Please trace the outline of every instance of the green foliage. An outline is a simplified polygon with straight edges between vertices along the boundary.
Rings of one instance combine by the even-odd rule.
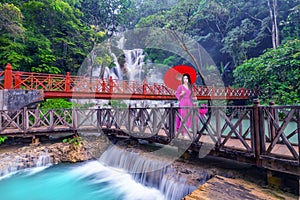
[[[25,55],[26,47],[27,46],[22,43],[14,42],[14,40],[17,40],[17,36],[15,37],[10,36],[12,35],[6,34],[2,34],[0,37],[0,65],[4,67],[7,63],[11,63],[14,70],[18,70],[22,68],[21,67],[22,63],[27,62],[32,62],[32,58],[29,57]]]
[[[292,40],[282,45],[276,50],[270,49],[260,56],[259,57],[250,59],[239,66],[234,70],[235,86],[240,87],[250,88],[254,89],[257,85],[261,92],[260,98],[262,102],[266,104],[270,101],[274,101],[276,104],[283,105],[294,105],[300,103],[300,67],[300,40]]]
[[[74,104],[66,99],[45,99],[47,100],[39,104],[39,108],[41,109],[52,110],[50,109],[65,108],[72,108],[73,105]]]
[[[238,1],[230,0],[197,0],[195,1],[181,0],[168,7],[161,9],[151,9],[147,10],[149,14],[142,17],[135,27],[147,27],[152,26],[177,30],[186,34],[192,37],[202,45],[206,49],[221,71],[221,65],[226,65],[230,64],[228,68],[232,69],[239,65],[244,61],[252,57],[259,56],[266,49],[272,47],[271,38],[271,29],[269,11],[266,0],[259,0],[255,1],[243,0]],[[296,1],[278,1],[278,22],[287,22],[281,24],[280,28],[283,30],[287,27],[285,36],[291,30],[290,38],[299,38],[299,13]],[[231,84],[233,80],[231,74],[223,77],[231,80],[224,80],[227,84]],[[231,73],[231,70],[225,73]]]
[[[83,20],[84,21],[89,25],[93,25],[95,28],[95,32],[101,31],[105,31],[105,33],[109,36],[110,36],[115,32],[116,32],[119,25],[126,23],[128,23],[128,17],[127,13],[132,11],[129,10],[130,0],[109,0],[111,1],[103,0],[87,0],[81,2],[80,10],[84,13]]]
[[[9,34],[18,35],[22,34],[24,32],[24,28],[22,24],[23,15],[22,14],[19,8],[13,4],[7,3],[3,3],[5,4],[0,3],[0,34],[9,33]]]
[[[83,104],[73,104],[74,109],[75,108],[84,109],[88,109],[96,105],[94,104],[96,103],[85,103]]]
[[[178,1],[170,0],[84,0],[32,0],[28,1],[8,0],[2,0],[0,4],[0,64],[2,68],[8,63],[12,64],[14,70],[54,73],[59,73],[63,74],[68,71],[76,75],[88,53],[116,32],[139,27],[158,27],[178,31],[191,37],[206,49],[224,76],[224,81],[227,85],[232,83],[232,69],[249,59],[254,64],[247,68],[247,62],[240,66],[236,73],[240,72],[245,78],[236,75],[236,83],[253,88],[255,84],[261,86],[264,94],[269,94],[264,99],[273,98],[278,99],[282,102],[294,103],[299,95],[297,88],[298,69],[296,68],[298,61],[297,54],[292,53],[295,58],[289,59],[291,55],[284,53],[289,51],[280,47],[282,52],[277,52],[283,59],[272,57],[272,50],[267,50],[265,57],[261,56],[256,59],[250,59],[260,55],[267,49],[271,47],[271,30],[270,15],[266,0],[194,0],[182,0]],[[300,30],[299,15],[299,1],[283,0],[278,2],[278,18],[281,40],[285,42],[299,37]],[[183,63],[183,59],[179,56],[157,49],[145,49],[147,59],[158,65],[172,66]],[[115,65],[108,49],[106,45],[101,55],[94,60],[97,65],[110,66]],[[288,57],[290,63],[284,63],[284,57]],[[294,77],[295,80],[287,80],[283,77]],[[275,63],[267,63],[267,60],[273,60]],[[154,37],[151,42],[157,42]],[[259,73],[252,72],[259,69]],[[226,66],[226,70],[221,67]]]
[[[157,64],[162,64],[166,66],[174,66],[180,64],[181,64],[185,61],[183,59],[178,56],[177,56],[170,52],[164,50],[158,49],[153,49],[147,48],[146,50],[145,48],[146,59],[150,60]]]
[[[222,41],[224,45],[220,52],[227,53],[233,58],[233,62],[237,65],[241,64],[243,61],[247,59],[248,55],[249,49],[252,48],[256,47],[258,42],[256,38],[252,38],[252,37],[256,32],[256,28],[254,24],[248,19],[243,19],[240,26],[237,26],[228,32],[226,36]]]
[[[10,22],[11,26],[5,21],[2,23],[1,19],[7,19],[0,17],[0,25],[7,28],[0,28],[3,32],[0,37],[1,46],[0,57],[1,65],[5,66],[8,62],[11,63],[14,69],[20,69],[23,71],[28,71],[52,73],[64,73],[68,71],[72,73],[76,73],[81,64],[88,52],[92,49],[93,43],[93,35],[97,35],[86,25],[81,22],[83,15],[77,7],[79,2],[70,0],[68,5],[67,1],[59,0],[44,0],[38,1],[32,0],[28,1],[15,2],[9,8],[0,6],[1,14],[10,16]],[[70,4],[75,6],[71,8]],[[21,34],[13,34],[15,33],[23,33]]]
[[[2,144],[5,140],[9,139],[5,136],[0,136],[0,144]]]
[[[75,148],[79,148],[83,143],[84,139],[83,141],[83,138],[76,134],[77,135],[75,135],[71,138],[69,138],[63,139],[63,143],[69,143],[70,145],[74,145]]]
[[[109,104],[105,104],[104,106],[108,106],[109,105],[114,108],[126,108],[127,106],[128,105],[121,100],[111,100],[110,99]]]
[[[42,112],[46,113],[50,110],[54,110],[55,113],[58,113],[54,117],[55,122],[58,118],[63,118],[65,121],[66,122],[71,124],[72,122],[72,113],[71,108],[73,107],[73,103],[69,101],[66,99],[45,99],[47,100],[39,104],[39,107]],[[50,120],[50,116],[48,116],[48,120]],[[43,117],[42,115],[41,117]]]
[[[283,40],[285,41],[290,40],[296,38],[300,38],[300,4],[299,4],[294,7],[290,9],[289,8],[289,13],[285,20],[284,19],[281,23],[283,28],[282,29]]]

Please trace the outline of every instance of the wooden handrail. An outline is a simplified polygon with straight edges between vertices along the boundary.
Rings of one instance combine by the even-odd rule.
[[[91,98],[92,95],[83,96],[87,93],[94,93],[97,98],[130,98],[130,96],[135,99],[147,99],[158,100],[175,99],[174,90],[167,87],[166,85],[157,83],[150,84],[145,80],[141,82],[133,81],[123,81],[114,79],[111,77],[108,79],[103,79],[94,77],[78,76],[71,76],[68,71],[66,75],[56,74],[48,74],[44,73],[13,71],[11,65],[7,64],[4,74],[4,81],[3,88],[6,89],[44,90],[45,98],[56,98],[61,97],[70,98],[82,95],[82,97]],[[194,85],[193,87],[194,93],[198,99],[249,99],[254,95],[253,91],[242,88],[237,88],[233,89],[229,87],[203,86]],[[106,94],[106,96],[101,94]]]

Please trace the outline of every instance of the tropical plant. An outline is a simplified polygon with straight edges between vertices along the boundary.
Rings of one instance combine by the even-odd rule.
[[[294,105],[300,103],[300,67],[300,40],[292,40],[278,47],[276,50],[270,49],[260,56],[256,58],[252,58],[248,60],[234,70],[235,86],[255,89],[259,89],[259,97],[262,103],[266,104],[273,100],[276,104],[283,105]]]
[[[1,144],[6,140],[9,138],[6,136],[0,136],[0,144]]]
[[[83,145],[83,141],[84,141],[82,137],[76,134],[72,137],[71,138],[67,138],[63,139],[63,143],[67,143],[74,146],[75,149],[77,149],[81,146]]]

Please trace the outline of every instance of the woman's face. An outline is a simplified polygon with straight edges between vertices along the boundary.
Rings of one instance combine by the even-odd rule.
[[[186,83],[190,82],[189,81],[188,77],[186,76],[183,77],[183,82]]]

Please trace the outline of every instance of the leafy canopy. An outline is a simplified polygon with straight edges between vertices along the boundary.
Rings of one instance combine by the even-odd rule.
[[[291,40],[280,46],[277,50],[270,49],[260,56],[259,57],[250,59],[245,62],[234,70],[235,86],[239,87],[252,88],[258,87],[260,90],[260,99],[263,103],[267,104],[269,101],[273,101],[277,104],[282,105],[294,105],[300,103],[300,67],[300,42],[299,38],[294,40]]]

